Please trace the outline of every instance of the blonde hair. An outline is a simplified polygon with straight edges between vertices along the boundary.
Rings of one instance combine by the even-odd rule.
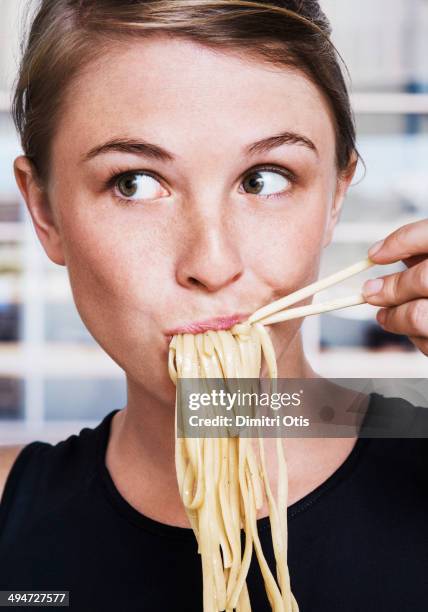
[[[189,39],[211,48],[238,53],[247,59],[263,60],[278,66],[297,68],[316,84],[328,102],[334,119],[336,135],[336,159],[339,172],[347,168],[355,151],[355,128],[346,85],[340,66],[338,54],[330,40],[330,25],[316,0],[274,0],[270,2],[246,0],[42,0],[30,21],[29,31],[22,44],[22,58],[14,92],[12,112],[24,152],[33,163],[41,182],[46,181],[49,175],[51,143],[70,84],[86,66],[104,54],[110,45],[134,37],[141,39],[160,34]]]

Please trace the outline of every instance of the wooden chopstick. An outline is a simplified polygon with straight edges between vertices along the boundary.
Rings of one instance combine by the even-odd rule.
[[[288,310],[291,314],[294,310],[294,315],[290,315],[285,318],[281,318],[274,321],[272,317],[276,313],[285,316],[284,309],[289,306],[296,303],[371,267],[377,265],[367,257],[346,268],[279,299],[255,311],[248,319],[249,323],[259,322],[263,324],[268,323],[278,322],[311,314],[333,310],[363,303],[365,302],[361,295],[344,298],[318,304],[312,304]],[[295,314],[298,311],[304,314]],[[318,309],[322,307],[322,311]]]
[[[269,316],[262,319],[259,323],[265,325],[281,322],[293,319],[335,310],[349,307],[365,303],[367,302],[361,294],[357,294],[346,297],[324,302],[311,304],[299,307],[292,308],[277,312]]]

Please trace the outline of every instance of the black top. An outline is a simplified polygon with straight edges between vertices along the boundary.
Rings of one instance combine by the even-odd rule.
[[[165,525],[142,515],[127,503],[117,490],[105,465],[105,455],[113,411],[94,429],[87,428],[55,445],[35,441],[23,448],[9,475],[0,509],[0,590],[69,590],[71,610],[82,612],[202,612],[202,573],[194,535],[190,529]],[[288,558],[292,588],[302,612],[426,612],[428,608],[428,442],[427,438],[401,439],[371,439],[360,435],[351,453],[340,467],[321,485],[288,508],[289,545]],[[271,611],[254,554],[248,579],[253,612]],[[258,521],[260,537],[269,563],[273,566],[269,521],[267,517]],[[392,405],[381,396],[372,394],[368,415],[380,405]]]

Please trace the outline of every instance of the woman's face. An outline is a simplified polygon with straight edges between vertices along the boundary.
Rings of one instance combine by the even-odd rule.
[[[187,323],[236,314],[247,315],[265,304],[296,289],[316,278],[321,250],[329,241],[344,190],[344,181],[338,181],[335,166],[335,136],[330,112],[319,90],[300,73],[251,60],[245,61],[230,53],[217,53],[193,42],[158,38],[148,41],[123,43],[81,73],[68,94],[53,142],[51,177],[46,191],[58,228],[39,234],[51,259],[67,266],[77,307],[91,334],[136,382],[164,400],[173,396],[167,370],[168,334]],[[298,330],[299,321],[272,327],[275,348],[286,347]]]

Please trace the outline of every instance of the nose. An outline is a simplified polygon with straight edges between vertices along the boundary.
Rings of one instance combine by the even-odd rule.
[[[180,255],[177,263],[176,276],[177,282],[182,286],[188,288],[198,288],[207,292],[217,292],[238,280],[243,273],[243,264],[239,251],[239,245],[232,231],[229,231],[227,225],[221,223],[221,214],[214,219],[203,215],[196,223],[194,216],[186,232],[186,237],[183,242]]]

